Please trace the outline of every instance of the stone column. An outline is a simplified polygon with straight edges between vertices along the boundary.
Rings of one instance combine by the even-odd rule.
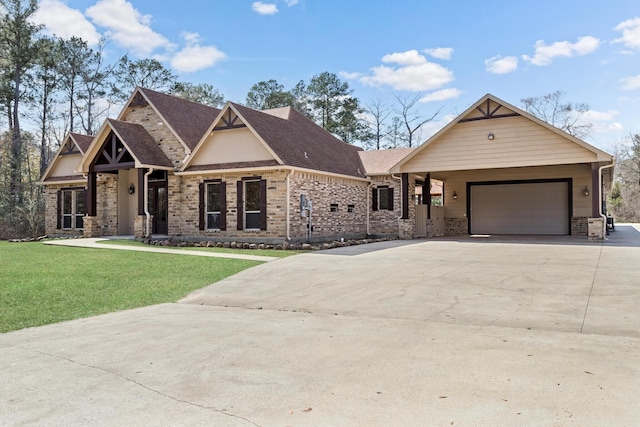
[[[134,237],[137,239],[144,239],[146,236],[146,215],[139,215],[135,217],[134,222]],[[154,216],[150,216],[150,221],[152,221]]]
[[[101,229],[99,219],[95,216],[85,216],[83,219],[83,237],[88,238],[97,237],[101,237]]]

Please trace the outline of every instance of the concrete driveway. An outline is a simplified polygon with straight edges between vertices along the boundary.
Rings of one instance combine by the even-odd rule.
[[[574,425],[579,426],[636,425],[640,411],[640,226],[619,225],[606,243],[592,243],[580,238],[465,238],[386,243],[311,253],[269,262],[195,292],[177,304],[165,304],[0,335],[0,425],[303,425],[418,425],[455,426]]]

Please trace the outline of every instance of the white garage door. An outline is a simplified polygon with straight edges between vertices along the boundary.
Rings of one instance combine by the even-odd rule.
[[[569,234],[569,182],[525,183],[499,184],[471,184],[470,189],[470,204],[471,234],[535,234],[564,235]]]

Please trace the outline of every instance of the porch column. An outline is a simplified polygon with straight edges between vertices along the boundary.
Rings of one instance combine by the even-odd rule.
[[[88,172],[87,182],[86,203],[87,215],[95,217],[97,214],[97,199],[96,195],[97,191],[97,172]]]
[[[427,219],[431,219],[431,207],[432,203],[431,192],[431,180],[430,173],[427,173],[423,186],[422,191],[422,196],[423,204],[427,205]]]
[[[137,181],[138,195],[137,199],[138,209],[138,216],[145,215],[145,195],[144,176],[147,170],[147,169],[143,168],[139,168],[141,169],[137,169]]]
[[[592,198],[592,218],[598,218],[600,215],[600,208],[602,201],[601,189],[599,183],[599,164],[594,162],[591,166],[592,172],[591,194]]]
[[[402,173],[401,177],[402,193],[402,215],[401,219],[409,219],[409,182],[408,173]]]

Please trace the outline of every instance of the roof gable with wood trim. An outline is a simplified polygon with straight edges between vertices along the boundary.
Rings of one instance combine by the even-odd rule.
[[[75,133],[69,133],[66,137],[56,153],[53,157],[41,178],[42,183],[82,181],[84,177],[75,171],[84,154],[90,146],[94,137]]]
[[[602,162],[611,162],[612,156],[504,101],[492,95],[487,94],[392,168],[393,173],[412,172],[483,169]]]
[[[247,167],[288,166],[303,169],[361,178],[366,178],[363,166],[358,154],[362,149],[343,142],[338,139],[306,117],[289,107],[260,111],[229,102],[223,109],[185,163],[182,171],[187,172],[207,170],[217,170],[226,168]],[[251,161],[242,160],[238,157],[236,162],[217,163],[205,165],[204,158],[212,158],[213,150],[209,153],[206,146],[210,144],[222,146],[214,135],[219,132],[234,132],[245,140],[239,144],[248,144],[249,135],[255,138],[252,143],[257,152],[250,155]],[[226,143],[228,149],[235,143],[230,139]],[[247,157],[247,152],[236,155]],[[208,152],[206,156],[201,157],[201,152]]]
[[[171,162],[157,145],[149,133],[140,125],[111,119],[107,119],[79,164],[77,171],[84,173],[91,171],[99,172],[104,171],[113,171],[121,169],[142,168],[151,168],[169,170],[173,169]]]

